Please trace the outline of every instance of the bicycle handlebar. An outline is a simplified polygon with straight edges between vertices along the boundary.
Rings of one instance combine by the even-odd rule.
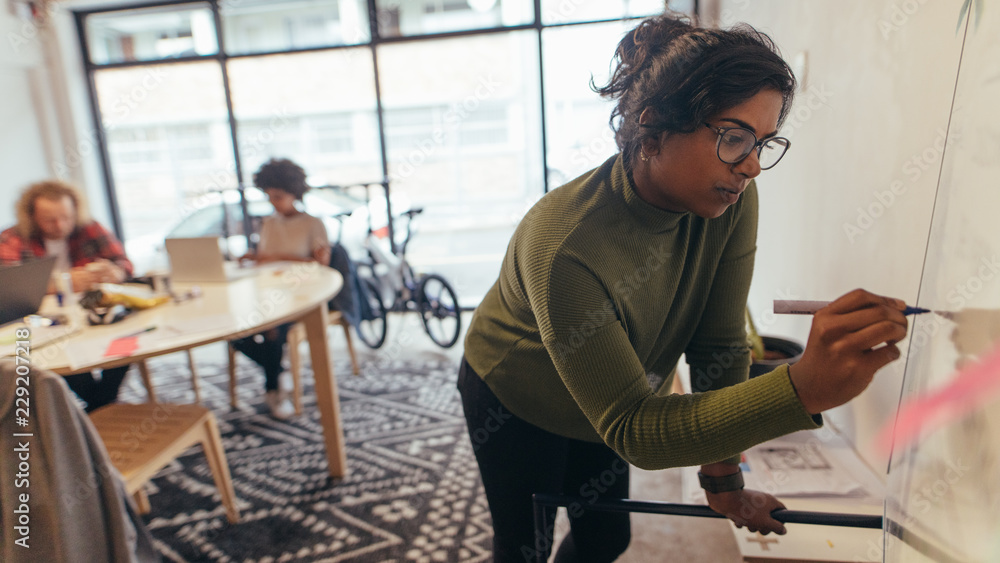
[[[393,252],[399,256],[403,256],[412,234],[412,221],[415,216],[423,213],[424,207],[413,207],[399,214],[408,218],[405,237],[399,248],[395,248],[395,242],[390,240],[391,246],[396,250]],[[343,191],[349,188],[356,187],[363,187],[366,191],[366,205],[367,203],[367,189],[373,186],[378,186],[388,189],[389,180],[387,178],[376,182],[362,182],[343,185],[331,184],[313,187],[313,189]],[[344,218],[352,214],[354,210],[341,212],[331,216],[340,223],[341,230],[343,227],[343,222]],[[390,225],[393,217],[389,217]],[[371,228],[369,224],[369,233],[371,232]],[[340,237],[340,233],[338,233],[338,241]]]
[[[339,185],[341,184],[327,184],[320,186],[314,186],[310,189],[323,190],[338,190],[342,191],[354,187],[361,187],[368,188],[374,186],[380,186],[384,187],[388,184],[388,180],[382,180],[384,181],[361,182]]]

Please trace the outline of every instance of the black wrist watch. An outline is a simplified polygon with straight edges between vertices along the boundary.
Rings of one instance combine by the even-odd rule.
[[[719,477],[706,475],[698,471],[698,475],[701,488],[710,493],[716,494],[726,492],[738,491],[744,488],[744,481],[742,472],[738,471],[729,475]]]

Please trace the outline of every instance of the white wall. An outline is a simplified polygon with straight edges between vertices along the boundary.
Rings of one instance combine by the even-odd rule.
[[[53,165],[53,174],[81,188],[88,197],[90,215],[109,228],[111,215],[98,153],[98,132],[91,114],[87,82],[74,19],[69,8],[82,9],[89,3],[68,1],[55,4],[46,27],[45,55],[52,95],[51,105],[56,113],[60,139]]]
[[[108,226],[110,214],[96,149],[96,139],[87,99],[85,78],[71,15],[62,4],[53,4],[52,12],[44,24],[22,19],[0,8],[0,37],[4,38],[0,51],[0,89],[3,93],[3,102],[0,106],[0,121],[4,126],[0,134],[0,169],[4,170],[4,180],[0,188],[0,229],[15,223],[13,206],[20,192],[30,183],[49,178],[60,178],[81,188],[87,198],[91,215]]]
[[[0,106],[0,121],[3,125],[0,135],[0,168],[3,172],[3,181],[0,185],[0,228],[5,228],[15,222],[14,204],[22,188],[29,183],[50,175],[46,135],[50,133],[42,118],[44,111],[33,99],[39,97],[44,70],[39,38],[34,27],[22,28],[22,22],[5,9],[0,9],[0,37],[5,38],[0,49],[0,90],[3,94],[3,102]]]
[[[807,61],[799,95],[784,131],[792,141],[792,148],[778,167],[759,176],[761,209],[758,258],[749,304],[762,333],[790,336],[806,342],[810,318],[773,316],[770,311],[774,298],[833,299],[857,286],[916,303],[941,159],[941,145],[948,122],[961,45],[956,26],[962,1],[870,0],[793,2],[777,0],[720,0],[719,13],[724,27],[743,20],[772,35],[797,74],[802,73],[801,60]],[[905,364],[902,359],[880,371],[871,387],[855,401],[833,413],[830,419],[855,436],[856,447],[880,470],[885,470],[884,459],[871,448],[872,435],[896,409]]]

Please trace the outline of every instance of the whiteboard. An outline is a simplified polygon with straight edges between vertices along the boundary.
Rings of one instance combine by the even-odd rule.
[[[899,410],[929,397],[940,397],[960,379],[963,370],[1000,345],[1000,38],[1000,5],[974,0],[958,32],[965,35],[958,77],[931,77],[927,80],[953,80],[956,86],[918,298],[918,306],[951,313],[951,318],[933,313],[911,317],[911,334]],[[928,414],[913,441],[895,444],[890,458],[885,518],[884,561],[1000,562],[1000,397],[995,390],[977,395],[975,408],[939,419]]]

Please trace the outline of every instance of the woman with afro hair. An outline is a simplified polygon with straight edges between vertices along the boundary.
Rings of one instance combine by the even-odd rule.
[[[253,176],[254,185],[266,193],[275,212],[263,220],[256,252],[245,255],[242,259],[264,263],[276,261],[314,261],[326,266],[330,258],[330,245],[326,229],[322,221],[301,209],[302,198],[309,189],[304,170],[289,159],[270,159]],[[232,346],[264,368],[266,402],[273,417],[282,421],[294,415],[294,406],[279,385],[285,344],[290,324],[286,324],[260,334],[232,341]]]

